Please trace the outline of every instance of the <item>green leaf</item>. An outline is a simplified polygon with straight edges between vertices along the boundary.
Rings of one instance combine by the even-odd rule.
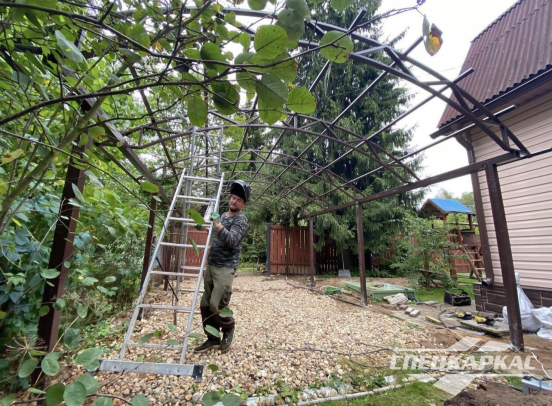
[[[84,305],[79,303],[77,306],[77,315],[81,318],[86,318],[88,311],[88,307]]]
[[[9,365],[9,363],[6,359],[2,358],[0,358],[0,370],[6,369]]]
[[[251,9],[254,10],[262,10],[266,7],[267,1],[268,0],[248,0],[248,4]]]
[[[146,397],[144,395],[140,394],[137,395],[132,398],[132,406],[149,406],[150,404]]]
[[[179,345],[179,341],[174,339],[170,339],[166,341],[166,344],[169,345]]]
[[[47,354],[44,358],[41,363],[42,370],[45,374],[49,376],[53,376],[57,374],[59,372],[60,368],[59,362],[52,356],[48,356],[51,354]]]
[[[201,58],[204,60],[226,62],[225,58],[222,54],[220,48],[215,44],[210,42],[206,42],[203,46],[200,51]],[[204,62],[205,66],[210,69],[213,69],[220,73],[226,70],[227,68],[226,66],[214,63],[208,62]]]
[[[429,21],[426,16],[427,15],[424,15],[422,31],[424,37],[428,35],[430,31],[430,25]]]
[[[50,307],[46,305],[45,305],[41,307],[39,311],[39,317],[42,317],[46,315],[50,312]]]
[[[71,183],[72,189],[75,196],[80,202],[85,203],[85,200],[81,192],[78,187],[75,183]]]
[[[112,283],[116,281],[116,277],[114,276],[109,276],[105,278],[104,277],[104,282],[107,283]]]
[[[7,313],[3,311],[0,311],[0,320],[4,319]]]
[[[213,406],[219,402],[221,398],[220,392],[216,391],[210,391],[206,393],[205,393],[202,398],[202,405],[205,406]]]
[[[248,51],[251,43],[251,38],[249,34],[245,32],[244,32],[240,34],[239,39],[239,43],[243,46],[243,50],[246,51]]]
[[[96,400],[90,405],[95,406],[112,406],[112,399],[104,397],[98,397],[100,398],[96,398]]]
[[[57,277],[60,273],[58,270],[54,269],[46,269],[41,271],[41,276],[46,279],[52,279]]]
[[[148,333],[138,339],[137,342],[139,344],[143,344],[148,342],[154,335],[154,333]]]
[[[142,24],[138,22],[134,24],[133,25],[131,29],[130,36],[130,37],[141,45],[147,48],[150,46],[150,39],[148,34],[146,30]]]
[[[108,231],[113,237],[117,237],[117,232],[114,227],[108,226]]]
[[[316,108],[316,100],[312,94],[308,89],[300,87],[296,87],[289,92],[288,98],[286,104],[287,108],[293,111],[298,113],[307,114],[313,112]]]
[[[177,328],[176,325],[175,325],[171,323],[167,324],[167,325],[170,331],[174,332],[174,330],[175,332]]]
[[[234,64],[238,65],[242,65],[247,63],[255,54],[252,52],[242,52],[236,56],[234,60]]]
[[[56,299],[56,300],[53,304],[53,306],[54,310],[59,311],[65,309],[66,304],[64,300],[62,299]]]
[[[265,101],[259,99],[258,104],[259,110],[259,114],[262,120],[266,123],[270,125],[275,123],[281,119],[283,112],[280,107],[274,108],[276,107],[268,106],[263,102]]]
[[[207,368],[213,372],[215,372],[219,370],[219,369],[218,365],[214,364],[209,364]]]
[[[219,315],[222,317],[229,317],[233,316],[233,312],[230,308],[226,306],[220,310],[219,311]]]
[[[98,359],[96,359],[82,366],[88,371],[93,371],[98,369],[100,365],[100,363]]]
[[[254,38],[254,47],[260,57],[267,59],[271,59],[276,57],[284,52],[288,39],[285,29],[274,25],[264,25],[259,27]]]
[[[96,360],[101,356],[103,352],[101,349],[97,348],[89,348],[91,349],[87,349],[82,352],[76,357],[75,362],[80,365],[85,365],[90,363]]]
[[[311,13],[309,8],[305,0],[286,0],[286,7],[290,9],[292,9],[299,15],[307,21],[307,22],[311,20]]]
[[[262,100],[265,105],[271,107],[281,107],[287,99],[288,95],[288,90],[286,85],[282,81],[272,74],[266,74],[261,77],[261,82],[257,82],[256,89],[259,99]]]
[[[79,382],[83,384],[86,390],[86,394],[88,395],[92,395],[96,393],[99,388],[99,384],[97,380],[93,377],[85,374],[86,375],[80,375],[76,380],[76,382]]]
[[[120,49],[121,54],[125,57],[125,58],[131,65],[135,63],[140,61],[142,59],[141,56],[126,49]]]
[[[80,382],[77,381],[67,385],[63,394],[63,399],[68,406],[79,406],[83,404],[86,398],[86,389],[84,385]]]
[[[215,337],[220,338],[220,332],[216,329],[213,327],[209,325],[205,326],[205,328],[207,332]]]
[[[192,238],[189,238],[189,241],[193,248],[196,255],[199,256],[199,253],[198,248],[195,242]]]
[[[59,404],[63,401],[63,396],[65,389],[65,385],[61,383],[57,383],[47,389],[46,398],[46,405],[49,406],[55,406]]]
[[[21,378],[25,378],[31,375],[36,368],[38,364],[38,360],[30,358],[25,361],[24,361],[18,371],[18,376]]]
[[[255,91],[256,89],[256,80],[255,75],[252,74],[248,72],[241,72],[236,74],[236,77],[238,85],[243,89],[249,91]]]
[[[155,184],[150,182],[144,181],[145,182],[141,182],[140,185],[141,189],[149,193],[153,193],[152,194],[160,192],[159,191],[159,186]]]
[[[340,63],[345,63],[353,49],[353,41],[346,35],[339,31],[329,31],[324,35],[319,44],[321,46],[332,44],[321,49],[320,51],[325,58],[333,62]]]
[[[194,96],[188,100],[187,105],[187,113],[191,124],[200,127],[204,126],[207,121],[208,113],[208,109],[207,105],[203,99],[199,96]]]
[[[330,3],[331,7],[335,9],[336,11],[340,12],[342,11],[352,4],[353,4],[354,0],[331,0]]]
[[[192,338],[197,338],[201,339],[203,336],[202,334],[198,333],[191,333],[187,335],[189,336],[187,337]]]
[[[286,33],[288,37],[288,41],[294,41],[298,40],[302,37],[305,32],[304,18],[299,15],[298,13],[293,10],[289,9],[284,9],[278,13],[278,20],[277,25],[285,29]]]
[[[6,396],[1,399],[0,400],[0,406],[7,406],[11,405],[15,401],[16,397],[15,395],[10,395]]]
[[[9,163],[15,160],[16,159],[24,152],[23,149],[17,149],[13,151],[3,155],[1,160],[2,164]]]
[[[32,387],[27,389],[27,392],[37,394],[45,394],[46,392],[42,390],[40,390],[36,388],[35,388]]]
[[[74,62],[79,63],[83,61],[84,57],[78,48],[72,42],[67,39],[61,31],[57,30],[55,32],[57,43],[60,49],[65,56]]]
[[[211,86],[215,94],[213,96],[213,102],[218,111],[223,114],[228,115],[232,114],[237,111],[237,107],[239,104],[239,100],[240,98],[239,93],[235,87],[228,82],[212,82]]]
[[[223,397],[222,401],[223,405],[226,406],[239,406],[241,401],[241,399],[239,396],[232,394],[227,394]]]
[[[186,213],[196,224],[204,224],[205,222],[204,218],[202,217],[200,213],[193,209],[188,209],[187,208]]]
[[[270,73],[279,78],[287,82],[292,82],[296,79],[297,75],[298,67],[297,63],[293,58],[284,62],[282,62],[274,66],[268,67],[263,69],[268,73]],[[285,54],[280,57],[289,58],[290,54]]]

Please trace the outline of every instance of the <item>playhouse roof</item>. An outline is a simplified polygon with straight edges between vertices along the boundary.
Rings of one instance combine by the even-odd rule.
[[[421,209],[422,211],[437,212],[441,214],[458,213],[472,214],[473,215],[476,213],[458,201],[453,199],[440,199],[434,198],[432,199],[428,199],[423,205]]]

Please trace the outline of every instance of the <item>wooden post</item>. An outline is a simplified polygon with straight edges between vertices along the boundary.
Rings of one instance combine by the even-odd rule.
[[[471,230],[473,230],[474,229],[473,224],[473,218],[472,214],[468,214],[469,228]]]
[[[523,350],[524,346],[520,311],[516,282],[514,265],[506,217],[498,174],[497,164],[486,166],[485,171],[486,175],[493,218],[501,268],[508,315],[508,322],[510,333],[510,340],[515,350]]]
[[[365,259],[364,243],[363,228],[362,205],[357,202],[356,205],[357,234],[358,250],[360,277],[361,299],[361,303],[363,306],[367,305],[368,300],[367,299],[366,276]]]
[[[313,290],[315,285],[315,274],[314,251],[314,239],[313,222],[313,218],[309,216],[309,246],[310,260],[311,290]]]

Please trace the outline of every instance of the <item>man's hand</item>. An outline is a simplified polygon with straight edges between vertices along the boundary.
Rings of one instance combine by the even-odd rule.
[[[211,215],[211,219],[214,226],[218,229],[221,224],[220,217],[220,216],[218,213],[214,212]]]

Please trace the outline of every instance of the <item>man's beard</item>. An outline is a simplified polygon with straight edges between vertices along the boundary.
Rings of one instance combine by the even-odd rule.
[[[233,213],[236,213],[240,211],[240,209],[236,208],[232,208],[232,206],[229,206],[229,211]]]

